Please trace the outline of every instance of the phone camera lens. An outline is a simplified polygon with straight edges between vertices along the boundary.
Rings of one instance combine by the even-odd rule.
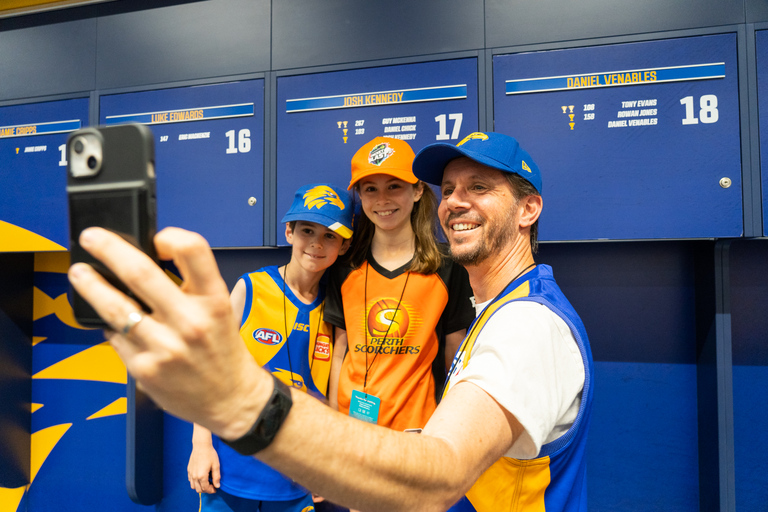
[[[90,169],[96,169],[98,165],[98,161],[96,157],[92,156],[89,156],[87,160],[87,164]]]
[[[84,149],[84,145],[82,141],[82,140],[79,139],[74,142],[73,148],[75,152],[75,153],[80,154],[82,153]]]

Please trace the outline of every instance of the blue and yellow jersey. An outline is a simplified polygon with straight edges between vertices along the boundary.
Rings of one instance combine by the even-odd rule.
[[[487,306],[471,326],[454,363],[466,367],[470,364],[473,347],[482,335],[484,325],[503,306],[513,301],[532,301],[544,305],[560,317],[569,327],[577,343],[585,369],[585,379],[579,412],[572,426],[563,436],[543,446],[537,458],[529,460],[520,460],[509,457],[502,457],[483,473],[463,499],[451,508],[451,512],[471,512],[533,511],[538,512],[569,511],[586,511],[586,441],[592,405],[593,387],[593,363],[587,335],[582,322],[555,282],[550,267],[546,265],[540,265],[512,283]],[[453,382],[449,381],[445,389],[446,394]]]
[[[246,286],[246,299],[241,322],[240,334],[248,349],[258,363],[288,385],[307,392],[323,399],[327,391],[332,352],[332,326],[322,321],[325,291],[322,285],[315,300],[309,305],[299,300],[285,284],[275,265],[241,276]],[[243,456],[214,438],[221,465],[221,488],[228,493],[244,498],[269,501],[289,500],[304,496],[307,491],[268,466],[251,457]]]
[[[331,363],[333,327],[322,320],[325,292],[323,285],[311,305],[301,302],[285,284],[276,267],[270,266],[241,277],[246,285],[246,301],[241,322],[240,335],[258,364],[271,372],[286,384],[323,398],[326,395]]]

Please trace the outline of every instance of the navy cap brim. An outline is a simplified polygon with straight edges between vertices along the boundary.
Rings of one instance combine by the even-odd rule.
[[[436,143],[425,147],[417,155],[413,164],[413,170],[415,175],[420,179],[428,183],[440,186],[442,182],[443,171],[450,161],[460,157],[467,157],[479,163],[501,171],[519,174],[519,172],[500,162],[483,154],[468,150],[446,143]]]

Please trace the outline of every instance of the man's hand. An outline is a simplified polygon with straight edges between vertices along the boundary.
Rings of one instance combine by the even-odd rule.
[[[154,237],[159,258],[173,261],[182,274],[184,285],[179,289],[150,258],[117,235],[99,228],[88,228],[80,236],[81,246],[106,265],[152,310],[152,314],[144,314],[136,324],[136,312],[142,312],[137,303],[110,285],[89,265],[78,263],[71,267],[68,277],[75,288],[114,330],[109,339],[130,373],[158,404],[171,413],[203,425],[225,439],[236,439],[249,430],[271,393],[272,381],[268,374],[259,368],[240,339],[237,323],[232,313],[227,287],[220,275],[212,252],[206,241],[198,234],[176,228],[167,228]],[[126,325],[130,327],[127,333],[122,333]]]

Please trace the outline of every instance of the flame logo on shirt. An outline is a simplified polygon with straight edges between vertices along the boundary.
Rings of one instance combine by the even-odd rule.
[[[331,204],[337,207],[341,210],[345,210],[345,206],[334,190],[327,186],[320,185],[312,188],[303,195],[304,201],[304,206],[310,209],[315,208],[322,209],[326,204]]]
[[[389,338],[404,338],[408,330],[410,319],[408,314],[402,304],[395,300],[387,298],[379,300],[370,308],[367,319],[367,325],[369,333],[372,337],[382,337],[386,335]]]

